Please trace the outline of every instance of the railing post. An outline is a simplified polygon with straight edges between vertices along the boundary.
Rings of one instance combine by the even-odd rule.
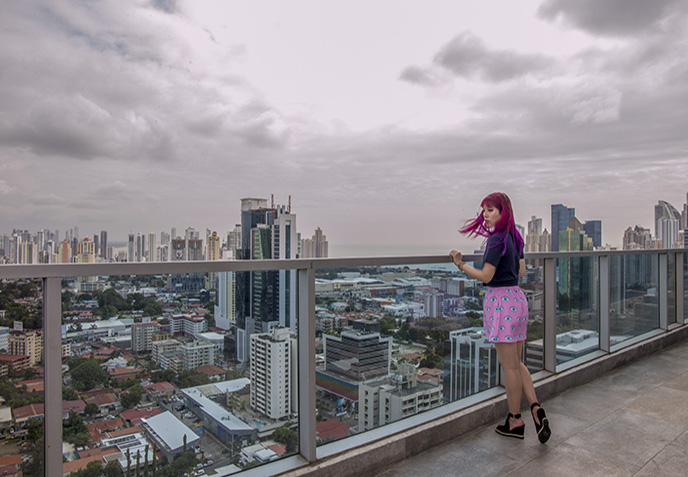
[[[685,323],[684,310],[684,252],[676,252],[675,257],[675,298],[676,321],[679,325]]]
[[[606,255],[599,256],[599,342],[600,350],[610,353],[610,318],[609,314],[610,306],[610,257]]]
[[[299,292],[298,309],[298,375],[299,409],[298,419],[299,425],[299,453],[309,462],[314,462],[316,458],[316,425],[315,366],[315,272],[311,265],[308,269],[298,269],[298,288]]]
[[[657,295],[659,310],[659,328],[662,330],[668,330],[668,255],[665,251],[664,253],[659,253],[659,265],[658,286]]]
[[[543,366],[546,371],[556,372],[556,299],[557,295],[556,268],[556,258],[552,257],[544,259],[544,316],[543,353],[544,361]]]
[[[45,475],[62,475],[62,388],[61,365],[62,355],[61,332],[61,278],[43,278],[43,313],[45,380],[44,429]]]

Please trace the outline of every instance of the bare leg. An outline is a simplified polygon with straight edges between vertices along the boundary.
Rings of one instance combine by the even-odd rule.
[[[520,367],[522,365],[518,351],[517,343],[495,343],[498,358],[503,370],[505,378],[505,385],[509,412],[515,415],[520,414],[521,395],[523,386]],[[509,418],[509,422],[510,430],[523,424],[522,419]],[[529,384],[532,388],[532,379]]]
[[[517,344],[519,363],[520,364],[519,369],[522,386],[522,391],[531,405],[534,403],[539,402],[537,398],[530,372],[522,361],[522,353],[524,341],[520,341],[515,344]],[[539,425],[539,420],[537,417],[537,410],[540,406],[536,406],[531,412],[533,415],[535,420]]]

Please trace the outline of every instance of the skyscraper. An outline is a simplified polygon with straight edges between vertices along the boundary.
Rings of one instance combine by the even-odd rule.
[[[146,261],[153,262],[158,260],[157,254],[156,235],[153,231],[147,235],[148,237],[146,255]]]
[[[221,258],[220,238],[217,233],[218,232],[213,231],[208,237],[207,248],[207,260],[211,261],[220,260]]]
[[[103,259],[107,260],[109,258],[108,255],[108,236],[107,231],[104,230],[100,232],[100,255]]]
[[[568,208],[561,204],[553,204],[551,207],[551,216],[552,234],[551,251],[559,251],[559,235],[560,231],[565,231],[569,226],[569,220],[571,217],[575,217],[575,208]]]
[[[301,243],[302,245],[302,258],[324,258],[328,257],[328,242],[320,227],[318,227],[311,239],[302,239]]]
[[[592,239],[593,245],[595,247],[601,247],[602,239],[601,241],[602,231],[602,224],[601,220],[592,220],[586,221],[583,225],[583,229],[586,235]]]
[[[237,311],[237,359],[244,362],[248,357],[248,348],[251,333],[267,333],[272,327],[281,326],[296,330],[296,272],[288,270],[272,271],[242,272],[236,273]],[[268,207],[267,200],[258,198],[246,198],[242,201],[242,227],[241,231],[242,247],[237,250],[237,258],[250,260],[298,258],[298,235],[296,231],[296,215],[291,213],[291,207],[272,204]]]
[[[672,248],[677,241],[682,217],[678,210],[669,203],[660,199],[655,207],[654,221],[655,227],[655,236],[657,240],[661,241],[661,248]]]

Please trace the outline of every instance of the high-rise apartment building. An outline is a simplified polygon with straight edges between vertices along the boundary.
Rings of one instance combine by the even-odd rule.
[[[95,253],[95,244],[86,237],[78,243],[77,252],[78,263],[94,263],[96,254]]]
[[[152,351],[153,335],[159,332],[161,326],[156,322],[147,322],[143,323],[137,323],[133,324],[131,329],[132,345],[132,351],[137,352]]]
[[[236,272],[218,272],[216,278],[216,287],[217,303],[214,309],[215,326],[224,330],[228,330],[236,324]]]
[[[296,340],[289,328],[275,328],[268,334],[252,334],[250,340],[250,382],[250,402],[253,409],[273,419],[278,419],[289,416],[297,410],[296,365]]]
[[[127,251],[127,262],[134,262],[135,260],[135,235],[131,232],[128,236]]]
[[[221,249],[220,238],[217,233],[218,232],[213,231],[208,237],[207,246],[207,260],[212,261],[221,260]]]
[[[483,332],[482,328],[474,327],[450,332],[449,337],[451,345],[451,354],[448,387],[445,382],[445,393],[450,402],[460,399],[485,390],[496,385],[498,381],[499,367],[495,348],[488,340]]]
[[[204,259],[203,252],[203,240],[199,238],[189,238],[187,241],[187,257],[188,261],[200,261]]]
[[[228,232],[227,239],[227,249],[231,252],[233,257],[237,258],[237,250],[242,248],[242,231],[241,224],[236,224],[232,231]]]
[[[654,222],[655,226],[655,236],[658,241],[661,241],[661,248],[672,248],[677,245],[678,237],[682,218],[678,210],[669,203],[661,200],[655,206]]]
[[[107,231],[103,230],[100,233],[100,257],[104,259],[105,260],[109,260],[111,257],[108,256],[108,235]]]
[[[152,232],[148,234],[146,254],[146,262],[152,262],[160,260],[158,256],[158,251],[156,243],[156,233]]]
[[[57,263],[70,263],[72,256],[72,249],[70,241],[64,240],[59,243],[57,253]]]
[[[42,330],[28,330],[24,331],[11,331],[8,338],[8,354],[15,355],[24,355],[29,356],[29,365],[34,366],[42,361],[44,344]]]
[[[652,248],[653,243],[650,229],[644,228],[638,225],[633,228],[629,227],[625,230],[623,238],[623,244],[622,246],[624,250],[628,250],[647,249]]]
[[[302,254],[302,258],[324,258],[328,257],[328,242],[325,235],[323,234],[321,229],[318,227],[311,239],[301,239]]]
[[[170,261],[187,261],[187,253],[186,240],[182,238],[173,238],[171,241],[171,248]]]

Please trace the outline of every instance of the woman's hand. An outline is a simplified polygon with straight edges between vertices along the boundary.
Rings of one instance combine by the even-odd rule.
[[[463,264],[462,256],[461,252],[455,250],[451,250],[449,254],[450,255],[452,259],[454,264],[461,269]]]

